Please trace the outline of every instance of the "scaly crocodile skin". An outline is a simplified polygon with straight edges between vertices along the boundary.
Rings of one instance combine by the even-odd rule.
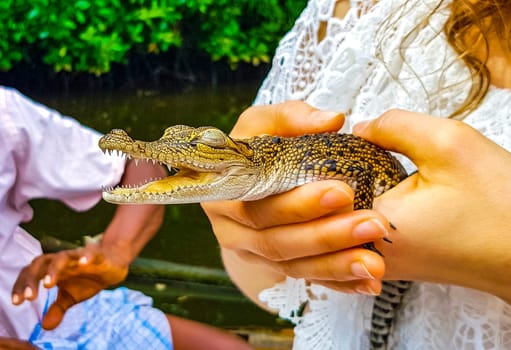
[[[152,181],[140,187],[107,189],[103,193],[103,199],[113,203],[164,204],[193,203],[215,200],[253,200],[280,193],[309,182],[327,179],[338,179],[347,183],[355,190],[354,209],[370,209],[374,198],[397,184],[407,176],[402,166],[391,154],[360,138],[349,134],[327,133],[288,138],[276,136],[263,136],[246,139],[233,139],[218,129],[211,127],[192,128],[188,126],[179,125],[167,128],[161,139],[151,142],[134,140],[123,130],[115,129],[100,139],[99,146],[105,151],[119,151],[134,159],[150,160],[166,164],[175,174],[163,179]],[[371,348],[376,350],[385,349],[391,329],[393,318],[410,283],[408,281],[384,282],[382,293],[375,298],[372,317]],[[372,242],[363,247],[376,251]]]

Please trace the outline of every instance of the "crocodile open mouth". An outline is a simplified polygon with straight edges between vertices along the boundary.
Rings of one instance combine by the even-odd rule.
[[[160,196],[166,197],[171,196],[177,192],[193,188],[196,191],[212,186],[223,178],[221,174],[212,170],[200,169],[200,170],[183,167],[179,169],[171,165],[160,162],[153,159],[140,158],[134,160],[137,164],[141,161],[153,162],[153,164],[160,164],[169,168],[169,175],[158,179],[148,179],[145,183],[137,185],[131,184],[107,188],[103,188],[103,197],[106,201],[114,203],[128,203],[140,201],[147,203],[148,198],[156,202],[160,202]],[[119,151],[118,154],[132,160],[133,157],[128,154]],[[111,153],[110,149],[105,151]]]
[[[253,167],[250,158],[253,153],[243,142],[236,142],[231,139],[220,130],[212,127],[193,128],[188,126],[178,125],[166,129],[164,135],[158,140],[149,142],[132,139],[123,129],[113,129],[99,140],[98,144],[101,149],[109,154],[116,153],[138,162],[145,161],[162,164],[170,169],[170,176],[155,180],[151,180],[144,184],[135,186],[123,186],[114,188],[104,189],[103,197],[107,202],[118,203],[149,204],[153,203],[164,204],[195,203],[204,201],[234,199],[242,198],[252,187],[259,174],[259,167]]]
[[[135,186],[133,185],[119,186],[111,188],[106,188],[102,190],[113,195],[128,195],[131,193],[142,191],[149,194],[167,194],[181,189],[187,187],[197,187],[210,185],[216,181],[219,177],[219,174],[208,172],[199,172],[189,169],[180,170],[173,175],[172,175],[158,179],[152,179],[143,184]]]

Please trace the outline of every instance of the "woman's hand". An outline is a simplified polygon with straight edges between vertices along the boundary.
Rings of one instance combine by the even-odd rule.
[[[396,110],[391,111],[374,121],[357,126],[353,132],[384,148],[405,154],[418,166],[418,172],[375,200],[374,210],[352,211],[353,194],[348,186],[338,181],[315,182],[282,194],[251,202],[220,202],[203,204],[222,248],[226,268],[235,281],[248,296],[257,301],[258,292],[283,279],[285,275],[303,278],[342,291],[374,294],[380,292],[380,279],[418,280],[456,284],[489,292],[511,302],[507,268],[511,263],[511,222],[510,218],[511,206],[511,154],[462,122]],[[341,126],[343,117],[315,110],[303,103],[293,102],[279,105],[249,108],[241,117],[232,133],[233,137],[244,137],[263,133],[287,136],[335,130]],[[363,241],[374,241],[385,258],[357,247]],[[379,239],[389,234],[393,244],[385,243]],[[396,226],[397,230],[389,229],[386,218]]]
[[[241,289],[256,302],[259,291],[270,286],[288,276],[299,277],[343,291],[373,294],[380,292],[384,266],[383,259],[376,253],[359,248],[360,244],[381,239],[387,235],[390,229],[384,217],[373,211],[368,210],[353,212],[353,192],[348,185],[340,181],[331,180],[308,184],[285,193],[250,202],[229,201],[202,203],[222,249],[226,269]],[[283,136],[294,136],[309,133],[336,131],[342,126],[343,116],[335,113],[319,111],[301,102],[289,102],[284,104],[248,108],[242,115],[230,135],[236,138],[265,134],[273,134]]]
[[[509,285],[509,267],[511,263],[511,153],[493,143],[477,131],[462,122],[398,110],[394,110],[371,122],[355,126],[354,133],[380,146],[406,155],[418,166],[418,172],[375,200],[374,208],[385,215],[398,229],[392,235],[393,244],[377,244],[384,254],[387,268],[385,279],[419,280],[461,285],[491,293],[511,302],[511,292]]]

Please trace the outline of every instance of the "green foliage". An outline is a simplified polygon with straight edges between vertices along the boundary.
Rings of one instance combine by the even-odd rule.
[[[206,53],[214,60],[226,59],[234,69],[239,62],[246,62],[254,65],[268,61],[279,39],[290,27],[306,1],[262,0],[85,0],[68,1],[43,0],[2,0],[0,4],[0,21],[3,25],[0,34],[0,70],[9,70],[18,62],[23,60],[50,65],[57,71],[89,72],[98,75],[109,72],[113,63],[126,64],[130,54],[140,55],[155,54],[176,50],[183,46],[193,51]]]
[[[278,41],[284,33],[291,26],[305,2],[298,2],[271,0],[238,0],[234,2],[230,0],[219,0],[211,1],[203,0],[202,3],[208,3],[207,11],[202,12],[195,24],[200,29],[198,36],[209,38],[200,42],[198,46],[203,49],[215,60],[227,58],[233,69],[240,61],[257,65],[261,62],[268,62]]]

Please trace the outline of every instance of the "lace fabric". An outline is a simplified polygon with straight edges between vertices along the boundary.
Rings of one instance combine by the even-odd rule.
[[[344,112],[347,117],[342,132],[349,132],[355,123],[376,117],[391,108],[401,108],[446,117],[453,113],[465,99],[470,87],[469,70],[459,61],[443,35],[442,27],[447,18],[450,1],[432,0],[380,0],[375,4],[368,0],[351,1],[351,8],[344,19],[332,18],[336,0],[311,0],[292,29],[282,40],[275,54],[272,68],[260,89],[254,104],[269,104],[292,100],[303,100],[320,109]],[[511,348],[511,306],[494,296],[461,287],[416,282],[406,296],[389,344],[392,349],[461,349],[466,350]],[[344,294],[298,279],[288,278],[284,282],[260,293],[260,299],[279,311],[279,315],[296,323],[294,350],[367,349],[373,298],[365,296]],[[501,146],[511,151],[511,90],[491,87],[482,104],[464,120]],[[321,24],[326,25],[326,35],[321,41],[316,37]],[[415,167],[405,159],[401,159],[409,171]],[[301,315],[299,311],[306,301],[309,310]],[[436,14],[424,21],[438,7]]]

